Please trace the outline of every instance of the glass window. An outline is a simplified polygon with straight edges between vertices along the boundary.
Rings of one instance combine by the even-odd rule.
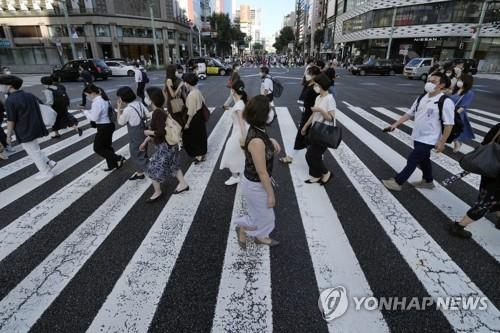
[[[410,7],[405,7],[397,8],[396,20],[395,21],[395,26],[404,26],[411,25],[415,24],[414,20],[413,9],[414,6],[408,6]]]
[[[156,29],[155,32],[156,38],[159,39],[163,39],[163,37],[162,30],[160,29]]]
[[[440,3],[435,5],[435,7],[438,12],[438,18],[437,23],[448,23],[452,22],[453,10],[453,8],[455,4],[451,2],[443,2],[445,3]]]
[[[175,31],[169,30],[168,31],[168,39],[175,39]]]
[[[6,36],[5,37],[5,32],[3,27],[4,26],[0,27],[0,38],[5,38]]]
[[[421,66],[421,67],[426,66],[431,66],[432,64],[432,60],[424,60]]]
[[[123,37],[134,37],[134,29],[130,27],[125,27],[121,28],[123,29]]]
[[[13,37],[25,38],[38,37],[42,37],[40,27],[38,26],[11,26],[11,29]]]
[[[110,37],[111,35],[110,27],[107,25],[95,25],[95,33],[97,37]]]
[[[376,28],[386,27],[390,27],[392,23],[393,11],[394,9],[390,8],[392,9],[386,9],[378,10],[374,11],[373,23],[373,27]]]

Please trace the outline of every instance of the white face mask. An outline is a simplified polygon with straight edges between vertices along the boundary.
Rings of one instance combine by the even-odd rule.
[[[462,69],[458,67],[455,67],[454,70],[457,76],[460,76],[461,72],[462,74]]]
[[[306,74],[305,77],[306,81],[308,81],[312,80],[312,76],[308,74]]]
[[[182,73],[176,73],[176,77],[180,79],[182,78]]]
[[[313,89],[314,89],[314,90],[318,95],[321,91],[321,90],[319,86],[315,85]]]
[[[236,71],[238,72],[240,69],[240,67],[236,67],[235,70]]]
[[[451,77],[452,73],[451,72],[447,72],[446,75],[447,77]]]
[[[458,81],[456,85],[457,85],[458,88],[463,88],[463,81]]]
[[[265,73],[261,73],[261,77],[263,78],[267,75]]]
[[[146,95],[144,99],[144,101],[147,106],[151,106],[152,104],[152,102],[150,98],[148,98],[150,97]]]
[[[424,89],[427,93],[431,93],[435,91],[436,87],[436,85],[435,84],[431,82],[427,82],[424,87]]]
[[[1,84],[0,87],[0,93],[2,93],[6,94],[8,92],[9,88],[9,86],[7,85]]]

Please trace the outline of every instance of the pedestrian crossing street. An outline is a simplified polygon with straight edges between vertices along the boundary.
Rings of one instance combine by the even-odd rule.
[[[92,152],[92,138],[95,133],[79,110],[71,111],[85,128],[82,138],[70,130],[63,130],[61,140],[40,139],[42,150],[59,163],[54,170],[58,176],[48,181],[34,181],[35,168],[18,146],[7,161],[0,162],[0,332],[50,331],[55,332],[136,332],[155,331],[270,332],[274,331],[345,332],[431,331],[494,332],[500,331],[500,295],[496,279],[500,270],[500,231],[494,228],[492,215],[470,226],[474,238],[469,241],[452,239],[443,228],[450,220],[459,220],[474,201],[479,187],[480,176],[470,174],[447,188],[437,182],[461,171],[458,158],[476,147],[489,128],[500,121],[500,115],[488,111],[472,109],[469,115],[477,136],[475,141],[463,146],[461,154],[432,154],[437,187],[433,190],[405,188],[402,193],[391,193],[379,182],[403,168],[412,145],[411,137],[412,121],[388,135],[381,131],[406,111],[403,107],[359,107],[344,101],[338,103],[337,120],[344,130],[344,140],[338,149],[327,151],[326,164],[336,177],[326,186],[304,184],[308,172],[304,151],[299,152],[290,166],[282,166],[276,159],[274,175],[278,183],[275,238],[281,241],[279,247],[271,249],[248,242],[247,251],[240,250],[231,221],[246,210],[239,187],[228,188],[220,184],[230,174],[219,170],[219,161],[231,128],[231,115],[211,107],[207,161],[197,165],[184,160],[185,174],[191,190],[178,196],[169,194],[155,209],[143,203],[151,192],[150,180],[130,182],[126,180],[132,171],[124,168],[110,174],[103,171],[104,162]],[[437,297],[466,295],[489,298],[488,308],[482,311],[434,310],[422,317],[415,312],[357,310],[352,302],[342,317],[325,323],[316,304],[321,290],[343,285],[352,295],[373,296],[407,295]],[[291,153],[300,115],[300,109],[276,106],[277,120],[269,129],[270,135],[283,143],[284,151]],[[113,141],[118,153],[128,157],[127,132],[123,127],[114,132]],[[417,171],[409,181],[419,181],[422,172]],[[174,179],[165,187],[175,187]]]

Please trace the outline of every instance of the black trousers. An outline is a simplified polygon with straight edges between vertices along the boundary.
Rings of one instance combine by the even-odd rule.
[[[86,96],[84,92],[83,91],[85,88],[91,84],[93,83],[91,82],[84,82],[84,84],[82,92],[82,98],[81,105],[85,106],[86,104]]]
[[[6,141],[7,137],[5,132],[4,132],[3,128],[0,128],[0,142],[4,147],[7,146],[7,142]],[[1,125],[1,121],[0,123]]]
[[[140,83],[137,83],[137,96],[141,98],[141,99],[144,104],[145,92],[145,87],[146,83],[142,82],[138,82]]]
[[[108,168],[117,168],[117,162],[122,158],[118,155],[116,155],[114,149],[112,145],[112,136],[116,126],[112,123],[108,124],[97,124],[97,132],[95,137],[93,146],[95,153],[102,157],[106,159],[107,164]]]
[[[319,178],[328,173],[328,169],[325,166],[323,160],[323,155],[326,151],[326,147],[325,147],[312,144],[308,146],[306,154],[306,160],[309,167],[309,175],[314,178]]]

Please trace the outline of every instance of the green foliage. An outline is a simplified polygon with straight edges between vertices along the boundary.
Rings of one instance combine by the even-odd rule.
[[[294,33],[292,28],[287,26],[287,27],[282,28],[280,32],[273,45],[274,48],[276,48],[277,52],[281,52],[287,49],[290,42],[294,41],[295,37],[294,38]]]
[[[261,43],[255,42],[257,43],[253,44],[252,48],[255,50],[259,50],[263,49],[263,45]]]
[[[211,38],[211,42],[207,42],[207,46],[213,45],[217,47],[218,52],[227,54],[231,52],[231,43],[236,42],[239,44],[244,43],[246,34],[242,33],[238,26],[232,25],[228,14],[214,13],[209,17],[212,32],[216,32],[216,37]]]

